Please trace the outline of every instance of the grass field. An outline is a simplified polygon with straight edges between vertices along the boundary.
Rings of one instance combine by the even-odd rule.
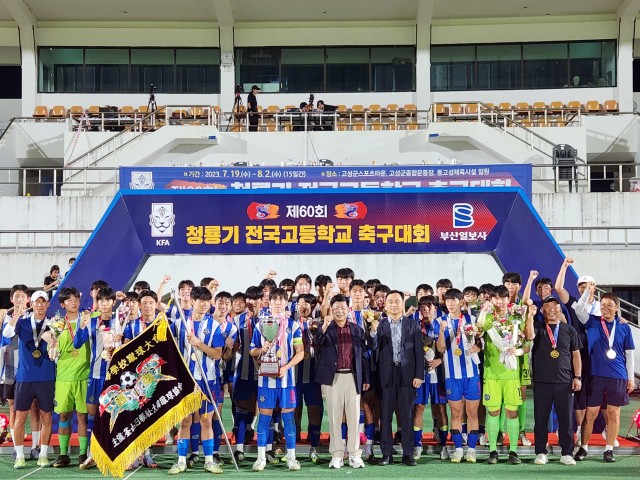
[[[488,452],[483,446],[478,448],[478,464],[453,464],[439,460],[434,453],[424,454],[417,467],[409,467],[399,464],[383,467],[368,464],[364,469],[355,470],[347,466],[338,471],[328,469],[329,456],[326,452],[327,446],[325,440],[320,449],[321,461],[315,465],[307,459],[308,444],[300,446],[298,457],[302,467],[299,472],[287,472],[286,464],[268,465],[263,473],[252,472],[251,467],[255,459],[255,443],[247,447],[247,459],[240,466],[240,472],[236,472],[223,447],[221,451],[226,462],[224,467],[225,475],[237,478],[264,478],[280,474],[286,478],[320,478],[327,476],[338,478],[366,478],[370,479],[417,478],[459,479],[478,478],[515,478],[519,480],[537,478],[541,475],[551,475],[557,478],[581,478],[579,480],[611,478],[638,478],[640,471],[640,455],[631,456],[618,454],[616,463],[606,464],[602,462],[601,447],[583,462],[574,467],[568,467],[558,463],[558,454],[550,455],[550,463],[544,466],[533,465],[533,447],[520,448],[523,465],[514,466],[507,463],[506,447],[502,447],[499,465],[485,465]],[[103,478],[98,470],[82,471],[77,468],[77,447],[72,450],[72,460],[75,465],[64,469],[37,468],[34,461],[27,462],[27,468],[15,471],[10,453],[10,444],[5,443],[0,448],[4,455],[0,455],[0,480],[50,480]],[[125,473],[125,479],[156,479],[167,475],[168,470],[176,460],[175,447],[160,446],[154,449],[159,468],[152,470],[143,468]],[[635,398],[622,412],[620,435],[626,434],[631,419],[640,406],[640,398]],[[197,478],[211,475],[202,470],[202,460],[200,465],[181,474],[177,478]],[[228,405],[224,405],[223,418],[228,429],[232,426]],[[527,426],[533,425],[533,408],[530,404]],[[594,443],[603,444],[600,435],[593,435]],[[425,432],[430,428],[431,420],[425,420]],[[322,431],[328,431],[326,415]],[[623,445],[635,445],[637,450],[638,443],[626,443],[622,440]],[[303,432],[306,428],[305,415],[303,414]],[[50,453],[49,457],[52,461],[58,455]],[[395,456],[397,462],[401,456]],[[636,434],[635,427],[631,433]],[[378,446],[375,453],[379,455]]]

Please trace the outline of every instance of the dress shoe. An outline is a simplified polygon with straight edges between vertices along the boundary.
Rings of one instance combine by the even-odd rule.
[[[389,465],[393,463],[393,459],[392,456],[384,456],[379,460],[378,461],[378,465],[381,466],[385,466]]]
[[[416,460],[410,455],[404,455],[402,458],[402,463],[408,466],[416,466],[417,464]]]

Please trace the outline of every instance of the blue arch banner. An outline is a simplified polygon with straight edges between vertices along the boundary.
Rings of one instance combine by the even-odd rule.
[[[521,188],[500,188],[394,189],[255,191],[190,190],[184,191],[148,190],[122,190],[116,196],[62,284],[86,289],[98,277],[119,288],[129,287],[150,255],[191,255],[228,254],[232,255],[366,253],[491,253],[504,271],[517,271],[525,275],[531,269],[538,269],[542,276],[555,277],[564,255]],[[570,269],[567,285],[578,279]]]

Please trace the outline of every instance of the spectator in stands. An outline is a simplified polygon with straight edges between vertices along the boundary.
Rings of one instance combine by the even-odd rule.
[[[314,130],[323,131],[330,131],[334,130],[334,117],[330,115],[325,115],[325,113],[331,113],[336,111],[336,107],[332,105],[326,105],[323,100],[318,100],[316,109],[313,111],[317,113],[315,120],[316,126],[315,124]]]
[[[261,89],[257,85],[253,85],[250,92],[247,97],[247,112],[257,112],[255,113],[249,113],[249,131],[258,131],[259,115],[257,114],[258,110],[258,104],[256,95]]]
[[[58,265],[53,265],[50,269],[50,274],[44,280],[43,285],[44,283],[43,289],[52,293],[56,290],[60,283],[60,269]]]

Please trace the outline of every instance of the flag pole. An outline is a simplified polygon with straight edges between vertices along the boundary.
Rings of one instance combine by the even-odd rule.
[[[232,450],[223,421],[220,414],[215,398],[211,391],[207,377],[202,366],[202,353],[197,349],[195,349],[196,361],[195,362],[203,380],[207,391],[205,392],[208,396],[207,400],[211,402],[222,430],[226,444],[237,472],[239,472],[239,468]],[[176,307],[179,314],[179,320],[185,329],[185,331],[188,331],[188,327],[184,313],[184,312],[180,304],[180,300],[174,287],[170,285],[171,294],[174,298]],[[186,359],[188,363],[191,359]]]

